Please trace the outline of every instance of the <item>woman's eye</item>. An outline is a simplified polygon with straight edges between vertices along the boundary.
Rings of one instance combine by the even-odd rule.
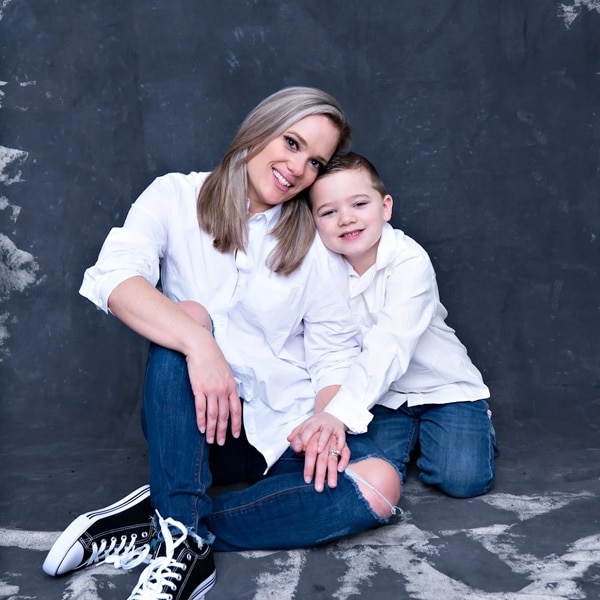
[[[311,166],[320,171],[324,166],[322,162],[318,160],[314,159],[311,159],[310,162]]]
[[[284,136],[286,142],[288,146],[294,149],[298,149],[298,144],[294,138],[288,136]]]

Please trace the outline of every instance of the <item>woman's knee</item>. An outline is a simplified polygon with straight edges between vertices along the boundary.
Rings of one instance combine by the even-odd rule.
[[[363,496],[377,515],[383,518],[389,518],[392,513],[392,509],[398,504],[401,493],[400,477],[396,469],[388,462],[380,458],[371,457],[351,464],[349,468],[361,477],[355,481]]]
[[[212,322],[209,313],[203,305],[197,302],[189,300],[179,301],[178,305],[182,310],[203,327],[212,332]]]

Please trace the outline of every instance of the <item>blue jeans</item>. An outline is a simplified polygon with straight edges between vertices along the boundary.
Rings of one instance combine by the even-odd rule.
[[[377,405],[370,410],[374,415],[367,434],[393,463],[402,475],[402,481],[406,479],[407,465],[418,443],[420,454],[416,463],[419,470],[419,477],[422,482],[439,488],[448,495],[459,498],[468,498],[486,493],[493,486],[495,474],[495,459],[498,454],[494,432],[486,401],[480,400],[473,402],[458,402],[440,405],[432,404],[410,407],[403,405],[395,410]]]
[[[151,497],[154,507],[164,517],[173,517],[212,544],[215,550],[270,549],[283,549],[318,545],[380,525],[388,521],[375,514],[353,480],[347,474],[339,475],[337,488],[326,487],[323,492],[316,492],[312,484],[305,484],[303,476],[304,459],[289,449],[264,477],[265,459],[243,438],[235,441],[230,434],[223,448],[209,445],[197,428],[194,400],[183,355],[153,344],[150,349],[146,373],[142,419],[149,451]],[[370,457],[384,457],[375,445],[364,435],[350,437],[349,442],[353,462]],[[254,482],[248,487],[212,498],[208,492],[214,479],[215,483]]]

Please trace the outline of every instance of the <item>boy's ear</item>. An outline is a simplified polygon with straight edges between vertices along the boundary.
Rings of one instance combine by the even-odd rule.
[[[393,199],[391,195],[388,194],[383,197],[383,215],[385,221],[390,221],[391,217],[392,217]]]

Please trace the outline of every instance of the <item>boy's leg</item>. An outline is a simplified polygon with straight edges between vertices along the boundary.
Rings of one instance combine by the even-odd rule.
[[[402,481],[406,480],[407,467],[412,453],[419,438],[419,417],[414,414],[414,410],[404,405],[395,410],[376,404],[371,410],[374,417],[369,426],[366,434],[401,473]]]
[[[214,499],[213,512],[207,521],[209,529],[216,537],[214,548],[219,551],[233,551],[247,549],[284,549],[315,546],[378,526],[389,521],[376,513],[361,492],[358,484],[349,473],[339,474],[337,488],[325,487],[324,492],[316,492],[312,483],[306,484],[303,477],[304,458],[288,449],[266,478],[243,490],[228,493]],[[382,456],[380,451],[364,436],[349,436],[348,442],[352,452],[353,460],[351,466],[355,466],[365,459],[374,459],[376,463],[391,471],[391,477],[398,476],[396,471]]]
[[[495,474],[495,459],[497,452],[494,433],[487,402],[483,400],[472,402],[458,402],[441,405],[429,405],[422,407],[420,430],[420,440],[421,454],[417,462],[420,472],[420,478],[424,483],[437,486],[448,495],[460,498],[474,497],[488,492],[493,485]]]

